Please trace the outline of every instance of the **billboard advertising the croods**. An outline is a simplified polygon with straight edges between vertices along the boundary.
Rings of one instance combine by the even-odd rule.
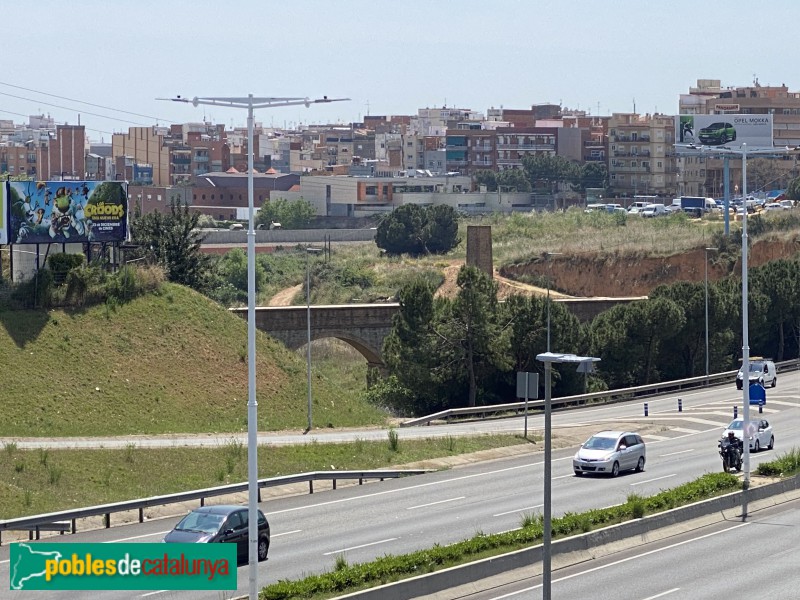
[[[126,240],[128,211],[127,194],[127,184],[123,182],[37,181],[8,181],[7,196],[9,222],[8,243],[20,244],[104,242],[119,242]]]

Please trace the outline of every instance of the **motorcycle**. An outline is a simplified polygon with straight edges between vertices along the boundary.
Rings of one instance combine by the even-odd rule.
[[[742,470],[742,457],[743,449],[741,443],[738,439],[734,442],[732,442],[726,438],[722,438],[719,443],[719,453],[722,459],[723,471],[727,474],[731,469],[735,469],[737,472]]]

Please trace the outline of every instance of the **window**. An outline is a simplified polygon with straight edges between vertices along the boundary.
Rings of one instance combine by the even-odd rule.
[[[662,161],[657,161],[657,168],[661,169],[663,165]]]

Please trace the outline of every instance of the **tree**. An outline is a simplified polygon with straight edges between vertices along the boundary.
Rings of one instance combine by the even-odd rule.
[[[796,201],[800,201],[800,176],[790,181],[787,191],[787,198]]]
[[[607,168],[605,163],[597,162],[586,162],[579,170],[579,176],[576,184],[573,186],[575,191],[579,191],[581,193],[585,193],[587,188],[605,188],[607,184]]]
[[[445,369],[449,369],[455,379],[466,379],[467,389],[467,406],[476,407],[480,382],[498,370],[506,370],[511,367],[506,349],[508,341],[497,321],[498,312],[497,285],[487,274],[475,267],[463,266],[460,271],[457,280],[459,291],[455,299],[444,307],[437,320],[436,332],[440,339],[439,349],[440,363]]]
[[[523,167],[525,174],[533,189],[545,190],[549,193],[554,193],[559,183],[574,183],[578,178],[578,165],[564,157],[543,153],[527,155],[523,158]]]
[[[386,366],[394,378],[396,383],[385,390],[383,401],[404,412],[419,414],[440,410],[445,403],[445,398],[437,392],[437,383],[435,379],[432,347],[435,343],[433,327],[435,315],[433,289],[428,283],[420,278],[403,287],[398,293],[400,307],[398,313],[393,317],[392,330],[385,340],[382,353]],[[399,394],[398,390],[408,390]]]
[[[228,284],[236,290],[236,300],[240,302],[246,302],[248,290],[248,277],[247,254],[241,248],[234,248],[221,257],[216,264],[215,272],[220,278],[223,285]],[[256,292],[261,291],[265,287],[266,281],[266,272],[262,263],[256,260],[255,269],[255,276]]]
[[[442,205],[425,208],[415,204],[407,204],[399,207],[382,219],[377,229],[376,236],[376,245],[391,254],[406,253],[416,255],[427,253],[446,253],[458,244],[460,240],[457,235],[457,214],[452,207]]]
[[[283,198],[267,199],[257,213],[255,220],[257,225],[262,225],[268,228],[272,222],[280,223],[283,229],[300,229],[307,228],[316,213],[314,206],[309,202],[301,198],[297,200],[288,200]]]
[[[501,171],[497,176],[497,190],[509,192],[530,192],[532,188],[530,182],[522,169],[513,168]]]
[[[181,205],[171,199],[170,204],[170,213],[166,214],[156,211],[133,219],[130,225],[132,240],[140,245],[142,254],[150,261],[162,266],[169,280],[202,291],[206,284],[210,260],[209,256],[201,252],[201,244],[203,237],[196,229],[200,214],[190,212],[187,204]]]
[[[497,177],[498,175],[495,171],[485,169],[475,172],[474,177],[476,185],[485,185],[488,192],[493,192],[497,191]]]
[[[444,254],[456,246],[460,241],[458,234],[458,217],[454,209],[447,205],[430,206],[426,211],[426,220],[422,233],[423,243],[427,252],[438,254]]]

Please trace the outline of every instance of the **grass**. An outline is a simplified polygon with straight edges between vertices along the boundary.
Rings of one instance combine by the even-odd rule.
[[[166,283],[160,296],[151,294],[116,307],[107,319],[105,305],[78,311],[0,311],[0,353],[4,358],[4,368],[0,370],[0,437],[51,436],[83,436],[207,432],[240,432],[246,430],[247,375],[246,321],[191,290]],[[303,429],[307,419],[305,356],[257,332],[257,388],[260,430]],[[362,356],[349,353],[353,360],[343,369],[340,353],[332,343],[322,352],[313,347],[314,422],[326,427],[353,427],[385,423],[385,415],[360,399],[366,384],[366,365]]]
[[[246,481],[247,477],[247,449],[240,441],[232,440],[225,445],[214,448],[174,448],[154,449],[129,445],[121,449],[75,450],[48,450],[46,464],[42,464],[40,451],[9,449],[0,464],[0,519],[43,513]],[[466,453],[527,443],[521,436],[503,435],[458,438],[457,453],[444,439],[405,440],[394,449],[385,441],[328,444],[310,443],[300,446],[258,447],[259,478],[322,470],[377,469]]]

